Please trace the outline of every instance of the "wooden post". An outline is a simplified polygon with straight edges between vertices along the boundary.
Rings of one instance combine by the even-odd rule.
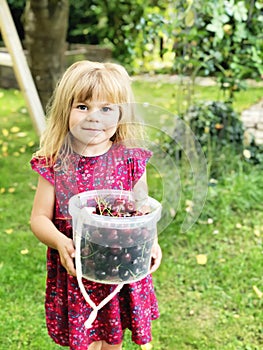
[[[6,0],[0,0],[0,28],[4,42],[11,57],[13,67],[18,83],[26,101],[31,118],[38,135],[41,135],[45,128],[45,120],[43,108],[37,91],[29,68],[26,59],[20,40],[18,36],[14,22],[8,5]],[[10,65],[10,59],[6,58],[6,64]],[[3,54],[2,57],[3,60]]]

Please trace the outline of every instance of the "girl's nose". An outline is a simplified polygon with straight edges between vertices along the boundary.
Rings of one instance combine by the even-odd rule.
[[[99,109],[92,109],[92,111],[91,109],[87,115],[86,119],[89,121],[98,121],[99,119],[99,113],[100,113]]]

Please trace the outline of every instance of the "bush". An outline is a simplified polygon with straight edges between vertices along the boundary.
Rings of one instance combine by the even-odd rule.
[[[204,101],[189,107],[185,114],[182,116],[185,121],[188,121],[191,128],[203,148],[207,153],[209,145],[213,144],[215,148],[218,149],[229,144],[239,152],[242,148],[244,131],[242,121],[241,123],[240,116],[232,109],[232,104],[218,101]]]
[[[219,101],[203,101],[189,107],[186,112],[181,114],[180,117],[185,123],[179,123],[175,129],[172,138],[166,135],[159,135],[159,141],[164,151],[178,161],[183,157],[184,152],[184,148],[192,147],[193,150],[197,148],[195,142],[198,142],[205,154],[208,164],[209,176],[216,177],[222,176],[225,167],[233,167],[234,163],[238,163],[242,157],[243,151],[243,138],[244,132],[243,125],[238,114],[233,109],[231,104]],[[189,135],[187,124],[195,136],[196,140],[193,140],[193,135]],[[226,156],[232,160],[232,164],[228,164],[226,160]]]

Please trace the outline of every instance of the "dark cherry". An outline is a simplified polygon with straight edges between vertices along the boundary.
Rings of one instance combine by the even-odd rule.
[[[136,245],[138,246],[135,246],[131,248],[130,247],[130,251],[132,255],[132,257],[137,258],[137,257],[142,255],[142,247],[140,245]]]
[[[96,264],[97,265],[101,266],[106,264],[107,262],[107,256],[103,253],[99,253],[94,256],[94,260]]]
[[[116,267],[110,267],[108,270],[108,272],[109,276],[114,277],[118,276],[119,274],[119,269]]]
[[[108,259],[108,262],[110,266],[116,266],[120,263],[120,259],[119,256],[115,255],[110,255]]]
[[[132,257],[130,253],[127,252],[121,255],[121,262],[123,263],[127,263],[131,262]]]
[[[118,255],[122,254],[123,249],[121,247],[117,246],[116,247],[114,246],[110,248],[110,253],[114,255]]]
[[[128,280],[131,276],[131,274],[129,270],[125,268],[121,268],[119,274],[121,279],[124,281]]]
[[[142,273],[143,272],[141,268],[139,267],[137,267],[133,269],[133,273],[134,273],[136,277],[139,277]]]
[[[83,275],[84,274],[89,272],[93,272],[95,267],[95,262],[89,259],[86,259],[84,263]]]
[[[108,234],[107,238],[109,242],[114,242],[118,240],[119,239],[118,235],[118,231],[115,229],[113,229],[109,231]]]
[[[122,243],[126,245],[127,246],[133,246],[134,244],[134,240],[129,236],[122,236],[122,240],[121,238]]]
[[[140,257],[136,257],[138,258],[135,258],[132,262],[133,267],[141,267],[143,263],[143,259]]]
[[[100,231],[97,229],[93,231],[92,231],[91,235],[92,239],[97,240],[95,241],[100,241],[102,239],[102,235]]]
[[[85,246],[85,247],[81,249],[81,256],[85,257],[89,255],[90,251],[90,249],[88,245]]]
[[[95,272],[95,276],[99,279],[103,280],[104,279],[108,276],[107,275],[106,271],[102,270],[96,270]]]

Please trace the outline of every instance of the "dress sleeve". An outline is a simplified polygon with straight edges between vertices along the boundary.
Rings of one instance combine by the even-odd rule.
[[[138,148],[134,148],[129,150],[129,153],[127,161],[128,163],[130,173],[132,180],[134,186],[141,177],[145,171],[147,163],[152,155],[152,152],[148,150]]]
[[[38,173],[40,175],[47,180],[53,185],[54,185],[54,170],[52,166],[48,165],[47,159],[44,157],[33,157],[30,162],[32,169]]]

